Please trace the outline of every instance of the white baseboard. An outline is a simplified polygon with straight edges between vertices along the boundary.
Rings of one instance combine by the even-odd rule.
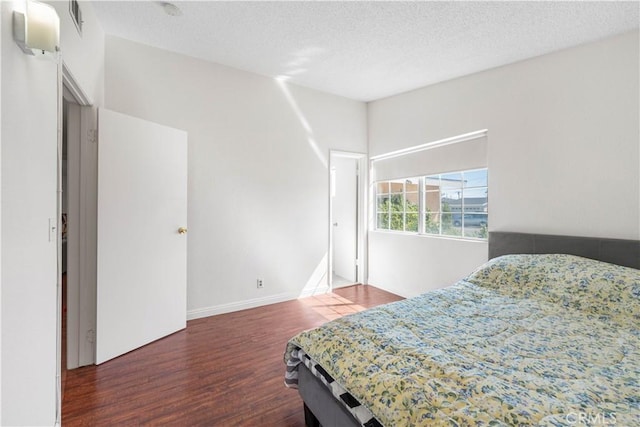
[[[283,302],[325,293],[328,292],[328,285],[317,287],[312,289],[304,290],[298,295],[290,293],[283,293],[265,297],[235,302],[207,307],[199,308],[187,311],[187,320],[192,320],[205,317],[233,312]]]
[[[287,292],[275,295],[230,303],[207,307],[200,308],[187,311],[187,320],[191,320],[215,315],[238,311],[257,307],[296,299],[298,297]]]

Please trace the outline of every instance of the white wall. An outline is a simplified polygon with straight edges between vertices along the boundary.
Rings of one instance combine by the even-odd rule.
[[[369,152],[371,156],[481,129],[488,129],[488,146],[490,231],[513,231],[631,239],[640,239],[639,46],[637,31],[602,41],[569,49],[369,103]],[[467,264],[456,267],[460,257],[436,254],[443,240],[423,237],[415,242],[405,236],[372,232],[370,238],[370,283],[387,288],[398,286],[393,280],[395,270],[413,269],[402,277],[401,294],[411,294],[448,284],[443,277],[431,277],[433,269],[452,271],[451,277],[466,275],[470,270]],[[472,250],[475,263],[487,257],[485,249],[471,248],[472,242],[454,242],[462,253]],[[424,255],[421,263],[414,263],[414,251]]]
[[[362,103],[296,86],[279,83],[272,79],[107,36],[105,88],[107,108],[188,131],[189,136],[188,269],[188,308],[191,318],[298,297],[306,286],[326,285],[328,237],[328,149],[359,152],[366,152],[366,105]],[[257,277],[264,279],[265,289],[256,289]]]
[[[2,115],[1,122],[2,144],[1,166],[2,198],[2,358],[2,425],[52,425],[55,421],[56,329],[56,240],[49,241],[49,218],[56,219],[56,205],[57,89],[57,66],[54,62],[26,56],[13,41],[12,30],[13,2],[1,2],[2,14]]]
[[[53,425],[56,420],[56,350],[57,281],[56,240],[49,241],[48,220],[56,218],[57,134],[58,75],[56,63],[25,55],[13,41],[11,20],[14,7],[20,7],[20,1],[12,2],[1,2],[1,54],[2,58],[1,87],[2,96],[1,137],[1,192],[2,196],[1,223],[2,234],[1,251],[2,382],[1,392],[2,425]],[[61,19],[62,31],[61,44],[65,57],[91,93],[102,93],[101,77],[85,71],[89,68],[100,69],[92,55],[83,53],[92,49],[100,50],[104,44],[98,40],[97,46],[91,46],[91,36],[76,40],[66,37],[68,21],[65,14],[69,2],[59,2],[55,4]],[[91,5],[82,3],[88,22],[93,22]]]
[[[104,32],[99,24],[91,3],[87,1],[81,1],[80,6],[84,23],[82,35],[78,33],[69,11],[69,0],[47,1],[54,6],[60,18],[61,23],[60,36],[62,51],[62,56],[65,64],[69,69],[78,84],[95,105],[100,105],[104,96]]]
[[[487,260],[487,243],[482,241],[459,241],[454,239],[413,235],[402,235],[391,232],[370,232],[369,237],[369,283],[375,286],[405,297],[412,297],[427,291],[447,286],[452,284],[469,274],[479,265]]]

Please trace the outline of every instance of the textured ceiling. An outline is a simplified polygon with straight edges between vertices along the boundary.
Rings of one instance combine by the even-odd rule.
[[[260,2],[173,1],[182,10],[182,16],[168,16],[158,1],[99,1],[94,3],[97,15],[106,33],[112,35],[267,76],[286,78],[297,84],[359,100],[370,101],[431,84],[603,38],[639,28],[640,2],[539,2],[366,2],[362,1],[324,2]]]

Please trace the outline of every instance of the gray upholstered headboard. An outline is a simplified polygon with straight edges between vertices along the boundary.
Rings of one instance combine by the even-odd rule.
[[[562,253],[571,254],[634,268],[640,269],[640,241],[615,239],[565,236],[534,234],[511,232],[489,232],[489,259],[508,254],[529,254]]]

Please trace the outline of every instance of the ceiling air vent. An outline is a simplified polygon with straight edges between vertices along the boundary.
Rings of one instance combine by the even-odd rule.
[[[83,26],[82,13],[78,0],[69,0],[69,6],[70,14],[80,36],[82,36],[82,24]]]

